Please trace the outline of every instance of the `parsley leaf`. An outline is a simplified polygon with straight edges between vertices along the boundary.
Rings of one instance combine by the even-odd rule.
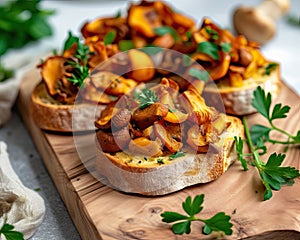
[[[269,191],[274,190],[279,191],[281,187],[281,186],[286,185],[293,183],[293,179],[299,177],[300,175],[299,170],[296,169],[292,167],[284,167],[280,166],[286,156],[287,155],[273,153],[269,158],[266,164],[262,163],[260,168],[262,180],[263,184],[265,185],[266,189],[264,196],[264,200],[269,200],[272,196],[272,192]]]
[[[209,36],[211,38],[214,40],[218,40],[219,38],[218,32],[210,27],[205,27],[205,30],[206,32]]]
[[[234,225],[230,222],[231,217],[227,215],[223,212],[219,212],[211,218],[203,221],[205,224],[204,229],[203,227],[203,232],[208,235],[209,234],[213,231],[221,231],[225,233],[225,235],[231,235],[232,233],[232,229],[230,228]]]
[[[269,92],[266,97],[263,89],[259,86],[254,92],[254,98],[252,101],[252,106],[260,113],[266,118],[269,119],[269,115],[272,98],[271,100],[271,95]]]
[[[183,209],[188,215],[188,216],[175,212],[170,212],[166,211],[161,214],[162,221],[168,223],[178,222],[172,225],[172,230],[175,234],[179,234],[181,235],[185,233],[188,234],[191,232],[191,221],[199,221],[205,224],[203,228],[203,233],[207,235],[211,233],[212,231],[223,232],[227,235],[232,235],[232,229],[231,229],[233,225],[230,221],[231,217],[227,215],[223,212],[219,212],[210,219],[206,219],[196,218],[195,215],[201,212],[203,208],[202,205],[204,201],[204,194],[200,194],[202,195],[197,195],[193,200],[189,195],[186,199],[182,204]]]
[[[104,44],[105,46],[113,43],[116,37],[116,31],[112,30],[111,31],[107,33],[104,37]]]
[[[164,26],[155,28],[154,29],[155,34],[159,35],[157,36],[162,36],[166,34],[171,34],[171,35],[176,43],[178,41],[180,40],[180,37],[176,30],[174,28],[167,26]]]
[[[0,230],[0,237],[3,234],[7,240],[24,240],[23,234],[21,232],[13,231],[14,227],[15,226],[6,223],[6,221],[4,221],[4,223]]]
[[[243,139],[242,141],[241,137],[236,137],[235,135],[234,140],[235,138],[235,144],[238,156],[239,161],[241,162],[242,166],[245,171],[248,170],[247,163],[248,162],[244,159],[243,150]]]
[[[188,72],[189,75],[205,82],[208,82],[210,78],[210,77],[209,73],[205,70],[201,70],[196,68],[190,68]]]
[[[265,75],[269,75],[268,76],[270,75],[272,71],[276,69],[278,65],[277,63],[269,63],[265,68]]]
[[[197,52],[200,52],[206,54],[211,57],[211,58],[215,60],[219,60],[220,59],[219,52],[219,48],[217,44],[212,42],[204,41],[205,42],[200,42],[197,46]]]
[[[136,48],[135,47],[135,46],[132,40],[121,40],[119,43],[119,49],[122,51],[126,51],[132,49]]]
[[[282,104],[276,104],[271,111],[271,107],[272,97],[270,93],[266,94],[264,90],[259,86],[254,92],[254,98],[252,101],[252,106],[269,121],[270,127],[266,127],[261,125],[256,125],[250,130],[253,135],[254,144],[259,137],[263,137],[263,139],[272,143],[293,144],[300,143],[300,139],[279,128],[274,125],[273,121],[276,119],[282,119],[287,117],[287,113],[289,112],[290,108],[289,106],[282,106]],[[271,131],[276,131],[288,137],[288,141],[284,142],[268,138]],[[292,139],[292,141],[289,140]]]
[[[68,38],[65,40],[63,48],[63,53],[67,50],[74,44],[76,43],[77,45],[79,42],[79,37],[73,35],[71,31],[69,31],[68,34]]]
[[[151,90],[147,88],[143,88],[140,93],[137,93],[135,98],[136,98],[140,103],[139,109],[143,109],[155,103],[158,99],[154,91]]]
[[[220,46],[223,52],[227,53],[231,51],[232,44],[230,43],[221,43]]]
[[[276,104],[272,112],[271,118],[272,120],[282,118],[286,118],[287,116],[285,115],[289,112],[290,108],[289,106],[283,106],[282,108],[282,104]]]
[[[265,140],[269,140],[269,134],[272,129],[262,125],[256,124],[252,126],[250,130],[252,142],[255,144],[257,143],[259,139],[263,138]]]

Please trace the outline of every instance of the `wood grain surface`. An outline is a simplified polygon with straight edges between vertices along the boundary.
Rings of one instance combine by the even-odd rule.
[[[76,136],[88,151],[79,156],[72,135],[47,132],[39,130],[30,117],[29,112],[30,95],[34,86],[40,81],[38,70],[34,70],[26,74],[22,83],[17,103],[23,119],[66,206],[83,240],[110,239],[211,239],[220,236],[215,234],[206,236],[201,233],[202,223],[192,223],[192,234],[182,236],[174,235],[170,229],[170,225],[162,222],[160,215],[163,211],[181,211],[181,204],[188,195],[205,194],[204,207],[200,217],[208,218],[221,210],[232,216],[233,228],[233,234],[227,237],[221,236],[221,239],[300,239],[300,179],[296,179],[295,184],[291,187],[285,186],[279,192],[275,192],[272,199],[268,201],[262,201],[264,189],[259,179],[256,169],[252,167],[245,173],[239,162],[235,162],[224,175],[215,181],[207,184],[199,184],[168,195],[156,197],[147,197],[119,192],[103,184],[94,178],[92,174],[88,172],[82,162],[83,160],[86,166],[92,165],[94,160],[93,151],[89,151],[89,135]],[[300,99],[293,91],[283,84],[281,93],[277,102],[289,104],[292,108],[288,119],[276,121],[279,126],[295,134],[300,127]],[[290,147],[284,164],[300,168],[300,150],[295,147]],[[250,125],[256,122],[263,123],[264,119],[255,114],[247,117]],[[273,145],[268,145],[268,152],[282,152],[283,148]]]

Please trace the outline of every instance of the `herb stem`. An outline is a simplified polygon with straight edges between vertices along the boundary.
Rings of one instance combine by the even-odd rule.
[[[268,141],[273,144],[277,143],[285,145],[294,144],[299,143],[295,141],[281,141],[270,139]]]
[[[274,130],[275,130],[289,137],[289,138],[293,138],[295,136],[293,136],[287,132],[282,129],[276,127],[272,122],[273,121],[269,121],[270,124],[273,129]]]
[[[258,170],[260,175],[262,174],[261,163],[260,157],[258,152],[254,147],[251,137],[250,132],[247,121],[245,115],[242,120],[244,125],[246,137],[250,150],[252,153],[254,160],[255,166],[256,166]]]

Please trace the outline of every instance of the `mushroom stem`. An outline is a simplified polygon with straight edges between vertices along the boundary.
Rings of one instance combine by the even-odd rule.
[[[255,9],[258,11],[268,16],[275,21],[281,17],[288,11],[290,4],[289,0],[265,0]]]
[[[258,6],[254,7],[240,6],[234,10],[233,15],[233,22],[235,30],[238,34],[244,35],[248,39],[257,42],[260,44],[264,44],[270,40],[275,34],[276,30],[276,26],[275,21],[281,17],[289,10],[290,6],[290,0],[264,0]]]

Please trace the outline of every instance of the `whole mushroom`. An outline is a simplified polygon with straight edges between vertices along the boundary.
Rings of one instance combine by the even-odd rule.
[[[290,6],[290,0],[264,0],[261,4],[256,7],[240,6],[235,9],[233,13],[233,23],[236,33],[246,36],[247,39],[257,42],[260,44],[264,44],[274,37],[276,30],[276,20],[283,16],[289,10]]]

